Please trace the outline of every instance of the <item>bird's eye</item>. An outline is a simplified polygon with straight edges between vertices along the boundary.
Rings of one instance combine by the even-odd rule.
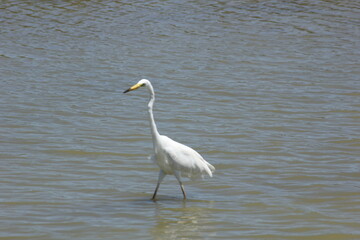
[[[145,83],[144,83],[140,85],[141,87],[145,86]]]

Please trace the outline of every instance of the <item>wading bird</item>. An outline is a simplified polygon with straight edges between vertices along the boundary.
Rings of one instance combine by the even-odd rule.
[[[150,94],[150,100],[148,104],[148,110],[150,119],[150,123],[154,152],[151,158],[158,166],[160,168],[157,185],[151,200],[155,200],[157,192],[161,183],[166,175],[174,175],[179,183],[185,200],[186,199],[186,195],[183,184],[180,177],[188,177],[192,179],[199,177],[203,177],[207,175],[212,177],[212,172],[214,172],[215,168],[205,160],[202,157],[198,152],[187,146],[173,140],[166,136],[159,134],[154,120],[153,111],[153,106],[155,99],[155,94],[151,82],[146,79],[142,79],[136,84],[123,92],[126,93],[135,90],[143,86],[147,88]]]

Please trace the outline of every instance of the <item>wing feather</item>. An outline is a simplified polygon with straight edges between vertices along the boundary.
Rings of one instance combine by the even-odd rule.
[[[175,171],[179,171],[183,177],[188,177],[194,179],[201,177],[208,176],[212,177],[212,173],[216,169],[210,164],[197,152],[191,148],[187,146],[167,138],[167,146],[163,150],[171,167]]]

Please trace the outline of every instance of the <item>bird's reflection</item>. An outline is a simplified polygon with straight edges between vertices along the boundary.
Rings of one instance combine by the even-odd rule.
[[[156,223],[150,231],[154,239],[169,239],[192,238],[204,238],[203,234],[208,232],[204,229],[209,227],[207,223],[212,210],[212,202],[206,201],[180,201],[177,199],[164,200],[155,203],[156,205],[154,215],[156,219]]]

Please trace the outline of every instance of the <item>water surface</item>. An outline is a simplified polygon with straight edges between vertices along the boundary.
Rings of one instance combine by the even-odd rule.
[[[0,100],[1,107],[0,124],[0,239],[360,239],[359,185],[360,109],[359,48],[360,4],[355,1],[313,1],[309,2],[267,1],[76,1],[24,1],[8,0],[0,3],[1,32],[0,37]],[[189,199],[184,201],[174,176],[167,176],[159,191],[158,202],[149,201],[156,184],[158,168],[148,160],[152,147],[146,107],[149,94],[143,89],[125,95],[121,92],[142,78],[150,78],[156,91],[155,118],[160,132],[197,150],[217,169],[213,178],[204,181],[184,182]]]

